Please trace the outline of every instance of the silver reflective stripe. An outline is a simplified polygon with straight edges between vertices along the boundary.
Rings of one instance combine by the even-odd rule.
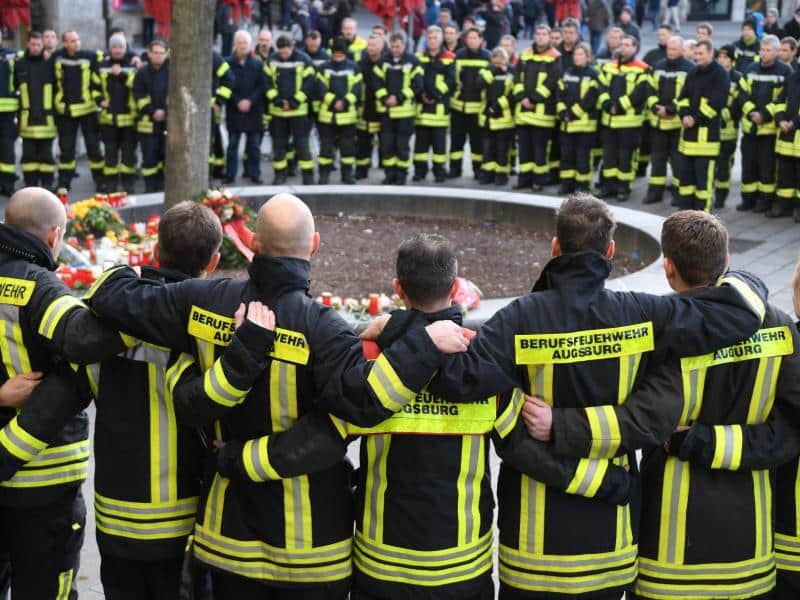
[[[526,551],[532,555],[535,551],[536,529],[537,499],[537,482],[532,478],[522,475],[528,488],[528,517],[527,544]]]
[[[4,427],[7,436],[12,443],[20,449],[31,455],[37,455],[40,451],[39,449],[32,446],[17,436],[10,427]]]
[[[574,574],[566,575],[553,575],[565,577],[563,581],[548,579],[545,583],[534,574],[527,577],[517,573],[509,571],[509,567],[501,565],[502,581],[511,584],[515,584],[522,589],[535,588],[545,588],[549,590],[553,588],[570,590],[575,588]],[[630,565],[625,567],[630,569],[630,572],[616,573],[612,572],[584,577],[581,581],[582,589],[589,585],[596,590],[627,584],[635,578],[635,572]]]
[[[215,475],[212,484],[209,496],[210,509],[209,514],[209,527],[215,530],[219,529],[218,524],[219,514],[218,516],[217,507],[220,503],[220,497],[221,480],[219,475]]]
[[[205,372],[205,380],[209,382],[217,396],[229,404],[237,404],[242,397],[238,394],[232,393],[224,389],[218,377],[217,369],[217,365]]]
[[[106,521],[102,514],[97,514],[96,517],[99,525],[108,530],[116,532],[127,533],[138,535],[166,535],[177,536],[186,535],[191,532],[194,525],[194,519],[183,519],[189,522],[167,526],[148,525],[144,527],[133,527],[113,522]]]
[[[295,530],[294,535],[297,549],[301,550],[305,548],[308,542],[303,535],[303,525],[304,521],[303,506],[303,497],[300,478],[296,477],[290,480],[293,503]]]
[[[771,524],[771,520],[769,517],[772,507],[767,504],[767,488],[770,484],[768,471],[762,470],[756,474],[760,482],[759,489],[761,508],[761,513],[756,517],[760,520],[761,542],[761,547],[763,551],[769,553],[772,551],[772,547],[769,543],[769,536]]]
[[[517,562],[533,569],[545,568],[572,567],[600,568],[611,564],[615,564],[627,560],[634,561],[637,556],[637,547],[632,547],[622,552],[616,553],[612,556],[601,558],[593,555],[589,555],[585,558],[563,557],[568,559],[568,561],[561,559],[535,558],[515,553],[510,553],[502,546],[499,547],[499,555],[502,560]]]
[[[55,473],[51,473],[43,475],[37,475],[37,470],[20,470],[7,482],[11,484],[16,483],[39,483],[56,482],[64,479],[81,476],[85,477],[88,473],[88,459],[85,462],[78,464],[73,468],[69,469],[60,469]]]
[[[385,390],[390,395],[390,400],[401,406],[405,406],[409,402],[410,398],[404,396],[400,390],[397,390],[393,383],[389,379],[384,370],[382,363],[376,362],[373,366],[371,371],[377,378]]]
[[[337,544],[334,548],[323,550],[316,550],[312,548],[301,553],[293,553],[282,548],[276,548],[277,552],[273,553],[264,545],[253,546],[238,543],[234,540],[228,541],[218,535],[211,536],[202,528],[198,528],[195,533],[197,541],[207,541],[225,550],[229,550],[236,554],[253,555],[247,559],[260,557],[266,560],[280,562],[297,560],[314,559],[322,561],[328,559],[334,559],[338,557],[349,557],[352,545],[351,540],[347,540],[347,544]]]
[[[265,579],[281,581],[293,581],[308,582],[310,577],[307,572],[308,565],[300,565],[287,567],[283,566],[277,569],[261,564],[249,564],[241,561],[228,559],[224,560],[218,559],[208,551],[197,548],[195,552],[198,559],[203,563],[226,572],[247,576],[256,579]],[[339,577],[343,579],[349,576],[352,570],[349,558],[344,564],[322,570],[321,568],[315,567],[314,576],[318,578],[328,578]],[[235,566],[231,566],[230,562],[236,562]],[[197,556],[199,551],[201,555]]]
[[[681,485],[683,472],[687,465],[682,461],[675,459],[674,464],[673,480],[671,485],[672,495],[669,499],[670,525],[668,529],[667,552],[667,562],[673,563],[677,562],[676,558],[677,554],[677,541],[678,533],[676,529],[676,524],[678,521],[678,517],[680,501],[683,490]]]
[[[273,361],[273,365],[277,363],[277,369],[280,413],[279,418],[281,430],[288,430],[292,425],[292,419],[289,414],[289,394],[287,382],[288,376],[289,364],[281,361]]]
[[[733,432],[730,426],[726,426],[722,427],[725,440],[725,449],[721,464],[721,468],[726,469],[730,469],[732,463],[734,450],[734,439]]]
[[[664,564],[648,562],[647,566],[640,566],[641,569],[648,574],[653,573],[660,575],[682,577],[689,573],[693,576],[727,576],[737,579],[737,575],[741,576],[742,566],[734,564],[732,565],[727,565],[720,563],[711,564],[693,565],[689,572],[686,568],[665,566]],[[774,556],[770,554],[754,564],[748,564],[746,567],[747,571],[771,567],[774,563]]]
[[[404,552],[399,548],[392,550],[374,544],[363,535],[356,531],[356,546],[361,546],[370,553],[381,559],[397,562],[409,561],[407,562],[426,563],[428,562],[437,563],[444,561],[455,561],[465,559],[471,555],[482,552],[492,546],[492,536],[488,534],[483,542],[473,546],[457,549],[445,554],[440,551],[436,551],[429,556],[417,553],[413,554]]]
[[[699,370],[692,370],[689,374],[689,406],[687,414],[687,421],[692,420],[698,399],[698,392]]]
[[[165,349],[159,348],[149,344],[141,343],[134,347],[126,350],[123,355],[127,359],[156,364],[162,367],[166,367],[169,363],[170,351]]]
[[[159,437],[159,469],[158,478],[160,482],[160,490],[159,501],[164,502],[169,501],[169,486],[170,474],[169,470],[170,458],[170,442],[169,438],[170,426],[170,421],[165,391],[164,370],[160,367],[156,366],[153,368],[156,382],[153,382],[158,398],[158,413],[157,413]]]
[[[703,599],[712,598],[717,598],[722,593],[724,598],[735,592],[727,593],[723,590],[712,587],[706,589],[699,586],[688,589],[670,589],[663,586],[654,586],[640,577],[636,584],[637,591],[653,594],[659,597],[667,596],[679,598],[699,598]],[[737,586],[735,591],[736,597],[744,597],[748,594],[766,590],[768,583],[764,581],[764,577],[749,586],[745,587]],[[774,570],[768,577],[772,579],[776,578]]]
[[[600,407],[590,407],[586,410],[592,410],[597,418],[601,432],[601,436],[599,448],[599,455],[604,457],[608,455],[611,447],[611,437],[610,426],[605,411]]]
[[[85,442],[75,447],[62,449],[58,446],[53,447],[42,451],[27,464],[34,464],[38,462],[45,462],[58,461],[67,462],[81,458],[86,458],[89,453],[89,443],[87,439]]]
[[[254,468],[257,474],[261,479],[265,481],[270,480],[269,476],[264,469],[260,459],[259,452],[259,446],[258,441],[253,441],[251,444],[251,460]]]
[[[413,576],[414,580],[430,584],[434,584],[439,582],[446,583],[442,580],[451,580],[451,578],[466,575],[473,573],[476,577],[492,566],[492,553],[488,551],[478,564],[468,564],[458,569],[451,567],[446,567],[446,572],[442,573],[438,573],[425,571],[413,570]],[[378,577],[383,576],[389,578],[408,577],[410,569],[397,568],[393,569],[389,566],[378,566],[371,563],[368,570],[375,573]]]
[[[632,354],[627,357],[628,363],[627,377],[626,388],[629,395],[632,392],[636,374],[635,370],[637,358],[641,355],[637,353],[638,354]]]
[[[476,536],[475,525],[473,516],[472,505],[474,501],[474,480],[477,473],[478,465],[478,460],[482,457],[480,450],[482,436],[474,435],[469,436],[469,441],[462,437],[462,443],[470,443],[470,455],[468,471],[465,480],[465,498],[464,507],[465,529],[465,542],[470,544]]]
[[[780,75],[773,75],[763,74],[749,73],[745,76],[752,81],[771,82],[779,83],[784,81],[784,76]]]
[[[50,332],[56,321],[59,320],[69,311],[69,307],[78,307],[82,306],[81,302],[72,296],[66,295],[58,298],[51,303],[45,312],[49,312],[47,320],[39,325],[39,331],[43,336],[48,337],[55,332]]]
[[[499,432],[503,432],[516,420],[518,413],[517,407],[524,399],[524,395],[519,389],[515,388],[509,402],[510,406],[508,409],[508,414],[504,420],[494,428]]]
[[[368,534],[371,539],[376,539],[377,535],[377,528],[379,492],[382,483],[381,476],[381,465],[385,448],[386,435],[376,435],[369,438],[374,441],[375,453],[372,462],[372,483],[370,499],[370,522],[368,528]]]
[[[192,514],[196,511],[198,500],[197,498],[190,499],[176,503],[166,507],[150,506],[130,506],[120,507],[106,502],[101,498],[95,495],[95,503],[98,508],[107,512],[113,512],[126,513],[131,515],[157,518],[182,512],[188,515]]]
[[[767,415],[763,414],[767,404],[771,389],[774,372],[776,357],[769,357],[765,359],[760,359],[766,361],[765,365],[763,381],[760,392],[757,411],[755,414],[755,418],[759,424],[765,420],[766,420]]]
[[[589,459],[589,463],[585,474],[576,492],[577,495],[584,496],[589,488],[596,473],[599,465],[597,460]]]
[[[65,66],[81,66],[85,65],[90,66],[90,61],[85,58],[75,59],[71,59],[64,57],[57,58],[57,63],[60,63]]]
[[[275,61],[271,63],[275,68],[286,69],[294,69],[307,66],[304,62],[300,61],[285,62],[279,61]]]
[[[9,355],[9,362],[16,373],[14,374],[20,374],[24,372],[21,362],[19,352],[16,341],[13,336],[14,330],[14,323],[7,320],[3,322],[4,328],[4,334],[6,338]]]
[[[535,394],[540,398],[544,398],[544,366],[535,366],[535,377],[534,386]]]

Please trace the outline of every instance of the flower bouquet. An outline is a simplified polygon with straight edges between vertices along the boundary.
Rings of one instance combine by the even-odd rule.
[[[252,245],[254,233],[246,224],[255,219],[255,213],[236,195],[223,188],[209,190],[198,201],[211,209],[218,217],[222,226],[224,235],[221,250],[220,267],[224,269],[238,269],[245,268],[252,259],[253,255]]]

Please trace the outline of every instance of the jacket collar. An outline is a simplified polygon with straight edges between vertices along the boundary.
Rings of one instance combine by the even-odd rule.
[[[310,262],[302,259],[286,257],[271,257],[257,254],[248,269],[250,278],[262,296],[274,298],[293,291],[301,291],[308,295],[309,282]]]
[[[58,266],[49,249],[41,240],[33,235],[14,226],[0,223],[0,253],[4,254],[13,258],[22,260],[36,264],[51,271],[55,270]]]
[[[591,292],[603,287],[605,281],[610,274],[612,266],[611,261],[597,251],[583,251],[579,252],[564,254],[549,261],[531,291],[535,292],[551,289],[570,289],[576,293]]]
[[[191,277],[179,271],[162,267],[143,266],[141,269],[141,278],[151,280],[160,281],[163,283],[177,283],[191,278]]]
[[[459,306],[455,305],[439,311],[431,313],[425,313],[415,309],[403,310],[397,310],[392,312],[392,317],[387,323],[377,342],[380,347],[385,348],[389,346],[393,342],[401,337],[410,329],[414,327],[423,327],[430,323],[440,320],[450,320],[462,325],[462,314]]]

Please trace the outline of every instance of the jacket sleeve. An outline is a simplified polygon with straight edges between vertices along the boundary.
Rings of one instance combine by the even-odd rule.
[[[641,112],[645,105],[650,90],[649,77],[648,73],[644,72],[637,77],[636,83],[630,94],[619,98],[618,101],[619,105],[627,112],[631,110],[635,112]]]
[[[303,71],[303,78],[301,88],[294,96],[293,101],[299,104],[313,99],[316,85],[316,71],[312,63],[304,64]]]
[[[139,114],[151,116],[154,111],[150,94],[145,77],[146,72],[144,69],[137,72],[134,81],[133,92]]]
[[[166,388],[173,400],[177,421],[185,425],[198,426],[208,425],[244,401],[256,380],[266,367],[267,356],[274,346],[275,334],[246,320],[236,331],[231,342],[208,370],[203,373],[190,354],[181,354],[166,371]]]
[[[594,79],[581,99],[570,107],[571,112],[575,115],[576,118],[581,118],[587,114],[592,112],[596,107],[599,95],[599,89],[597,80]]]
[[[570,457],[557,455],[545,444],[529,436],[519,416],[525,397],[520,390],[516,389],[501,399],[500,406],[492,435],[496,451],[502,460],[530,477],[563,492],[606,501],[613,504],[626,504],[629,499],[631,484],[630,475],[624,468],[614,465],[612,461]]]
[[[583,408],[553,408],[551,439],[553,451],[559,454],[596,459],[607,459],[639,449],[661,445],[668,439],[678,424],[682,412],[683,400],[682,380],[679,365],[673,360],[648,371],[622,405],[591,406]]]
[[[212,102],[219,106],[223,106],[227,101],[231,99],[235,81],[233,72],[228,62],[222,59],[216,67],[214,75],[215,84],[212,96]]]
[[[707,98],[703,97],[700,98],[698,110],[698,123],[702,125],[706,125],[719,116],[726,104],[729,90],[729,79],[727,73],[720,72],[713,87],[711,95]]]

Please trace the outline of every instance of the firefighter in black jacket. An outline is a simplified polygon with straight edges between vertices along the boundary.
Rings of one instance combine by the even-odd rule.
[[[423,75],[422,93],[418,100],[416,109],[414,157],[414,181],[421,181],[426,178],[429,165],[429,151],[432,150],[433,174],[437,183],[443,183],[446,178],[447,148],[447,135],[450,124],[450,98],[455,89],[455,79],[454,66],[455,54],[443,48],[443,35],[440,27],[433,25],[427,29],[427,48],[417,53]]]
[[[741,73],[733,69],[733,59],[736,51],[732,45],[721,46],[717,53],[717,61],[728,73],[730,81],[727,103],[721,114],[720,151],[719,157],[716,163],[715,182],[715,208],[723,208],[731,186],[731,174],[739,133],[739,124],[741,117],[741,105],[738,100],[740,89],[739,81],[741,77]]]
[[[315,92],[315,71],[310,59],[306,54],[295,49],[292,39],[286,35],[280,35],[276,43],[277,51],[265,66],[268,82],[267,97],[267,105],[270,115],[270,131],[273,142],[273,167],[276,174],[272,185],[280,185],[286,182],[288,165],[287,154],[290,136],[293,141],[304,185],[314,184],[313,175],[314,168],[309,145],[310,127],[309,108]]]
[[[761,42],[760,61],[750,65],[739,80],[741,92],[739,98],[741,108],[743,137],[741,146],[742,158],[742,180],[741,185],[742,203],[737,206],[737,210],[743,211],[752,210],[763,213],[770,211],[775,194],[775,138],[778,130],[774,119],[778,100],[781,96],[785,80],[791,75],[791,67],[777,60],[779,41],[776,37],[767,35]]]
[[[79,34],[73,30],[62,33],[63,48],[56,51],[53,56],[55,75],[54,103],[59,141],[58,187],[69,189],[77,167],[76,156],[77,133],[79,128],[83,134],[89,165],[95,184],[101,186],[104,161],[100,148],[100,135],[97,111],[97,103],[100,95],[99,86],[98,65],[103,59],[102,51],[82,50]]]
[[[736,70],[742,73],[746,72],[751,65],[758,62],[760,55],[760,45],[758,37],[756,33],[756,27],[754,21],[748,19],[743,22],[741,28],[741,37],[732,44],[736,51],[735,66]]]
[[[681,120],[678,114],[679,107],[676,102],[682,91],[687,74],[695,66],[692,62],[683,57],[683,40],[676,35],[667,40],[666,51],[666,58],[655,64],[649,80],[652,88],[646,104],[647,108],[648,133],[650,142],[650,158],[651,168],[648,184],[648,192],[643,204],[652,204],[662,201],[666,183],[667,161],[672,166],[673,185],[677,186],[679,165],[678,144],[681,128]]]
[[[52,430],[49,425],[63,397],[59,394],[44,398],[41,405],[27,406],[18,415],[15,409],[0,409],[0,464],[4,465],[0,486],[0,541],[10,554],[14,595],[25,598],[75,597],[73,588],[84,531],[85,508],[79,488],[87,476],[89,464],[88,419],[85,413],[70,412],[67,426]],[[5,381],[17,375],[34,371],[50,373],[60,369],[70,372],[67,361],[82,364],[104,359],[124,349],[122,338],[114,331],[109,330],[79,301],[53,272],[66,223],[66,212],[58,198],[42,188],[24,188],[12,197],[6,209],[5,224],[0,225],[0,272],[2,279],[0,306],[5,324],[4,357],[0,380]],[[17,462],[9,471],[4,467]]]
[[[491,63],[489,68],[480,71],[480,81],[484,89],[484,105],[480,121],[486,132],[483,151],[484,159],[481,168],[480,184],[507,185],[510,171],[509,159],[514,133],[514,73],[508,62],[508,54],[503,48],[497,47],[491,51]]]
[[[380,139],[383,152],[382,161],[385,172],[384,184],[405,185],[410,160],[410,139],[414,132],[414,118],[416,111],[416,101],[423,89],[423,79],[419,61],[415,55],[406,52],[406,39],[404,34],[397,32],[390,37],[390,52],[379,65],[373,69],[381,85],[375,93],[376,101],[382,108],[381,128]]]
[[[795,222],[800,222],[800,174],[800,71],[796,71],[785,81],[782,97],[779,101],[775,119],[779,131],[775,149],[777,156],[777,187],[776,191],[778,210],[781,214],[793,212]]]
[[[688,74],[677,102],[678,112],[683,125],[678,146],[680,157],[678,172],[679,185],[678,200],[679,208],[711,211],[713,200],[715,162],[720,152],[721,114],[728,100],[730,80],[724,68],[715,61],[713,47],[709,40],[700,40],[694,47],[695,66]]]
[[[9,197],[13,194],[16,177],[16,165],[14,147],[17,136],[17,127],[15,121],[16,115],[19,108],[19,101],[14,83],[14,52],[3,47],[0,51],[0,194]],[[0,42],[3,38],[0,34]]]
[[[502,308],[480,329],[466,353],[453,355],[428,385],[429,392],[465,403],[517,387],[541,398],[550,405],[589,409],[602,424],[614,405],[621,404],[650,366],[661,364],[666,355],[699,354],[734,343],[756,331],[764,314],[763,300],[739,278],[729,274],[718,287],[704,289],[691,298],[612,292],[604,288],[614,250],[612,235],[614,220],[605,204],[589,196],[566,199],[558,213],[553,252],[556,257],[546,267],[531,293]],[[636,537],[630,504],[616,507],[589,499],[572,498],[503,464],[498,484],[501,594],[513,598],[532,598],[538,593],[560,591],[568,598],[615,593],[634,580],[636,569]],[[636,457],[617,454],[613,444],[599,445],[592,458],[614,458],[615,465],[627,465],[636,475]],[[580,522],[582,527],[564,529],[564,520]]]
[[[544,24],[536,28],[534,43],[531,48],[522,53],[516,69],[515,104],[515,122],[517,127],[520,168],[520,174],[516,189],[531,188],[535,191],[540,191],[549,180],[550,167],[549,154],[556,125],[556,94],[559,80],[561,76],[560,55],[550,44],[550,28]]]
[[[365,179],[372,164],[373,144],[375,136],[380,134],[382,106],[376,101],[375,94],[382,84],[375,72],[375,68],[381,64],[384,47],[384,38],[378,34],[372,33],[367,42],[367,49],[363,52],[358,65],[363,78],[362,87],[362,97],[359,107],[359,112],[357,126],[357,139],[356,180]],[[380,157],[380,145],[378,144]]]
[[[235,80],[229,64],[216,50],[212,50],[212,84],[211,105],[212,111],[211,134],[211,142],[209,162],[211,170],[211,176],[217,179],[225,178],[226,155],[221,132],[222,110],[230,98]],[[263,108],[259,117],[263,116]]]
[[[443,361],[433,342],[443,333],[459,350],[467,347],[459,327],[447,322],[432,324],[410,345],[402,339],[372,364],[363,359],[360,341],[345,321],[307,296],[309,260],[320,244],[310,212],[298,198],[282,193],[264,204],[259,213],[256,256],[248,280],[187,281],[171,286],[146,285],[127,267],[109,272],[93,289],[87,301],[116,326],[121,324],[140,339],[192,354],[167,372],[168,388],[173,389],[187,377],[194,381],[172,397],[183,406],[193,407],[194,423],[215,423],[216,438],[246,440],[281,431],[322,401],[339,417],[362,426],[374,425],[409,403]],[[279,483],[241,485],[218,475],[211,483],[195,534],[195,556],[214,569],[214,592],[222,598],[261,598],[273,587],[291,588],[304,598],[345,598],[349,585],[353,517],[346,464],[342,462],[315,475],[298,477]],[[241,303],[261,299],[279,315],[274,350],[269,354],[266,369],[257,369],[255,383],[229,380],[224,368],[225,352],[234,331],[233,314]],[[368,387],[357,394],[350,392],[348,376],[361,383],[365,370],[369,371]],[[415,357],[401,366],[395,364],[395,352]]]
[[[155,40],[148,45],[148,63],[138,71],[134,80],[133,90],[138,112],[137,129],[142,156],[141,172],[145,183],[145,189],[147,193],[163,190],[163,174],[166,128],[166,114],[169,77],[169,64],[166,45],[163,41]]]
[[[462,165],[464,153],[464,145],[468,136],[473,173],[475,178],[479,177],[482,160],[483,130],[479,123],[479,117],[482,106],[481,87],[478,80],[480,71],[488,67],[490,62],[489,52],[482,47],[483,39],[481,32],[476,28],[465,30],[464,37],[465,47],[456,53],[455,66],[456,89],[450,101],[451,115],[451,127],[448,178],[459,178],[462,174]]]
[[[318,159],[320,167],[319,184],[328,184],[333,161],[338,147],[340,153],[341,181],[345,184],[355,184],[354,171],[356,156],[356,125],[358,117],[358,107],[362,94],[362,76],[355,62],[347,58],[347,42],[342,38],[337,38],[333,43],[331,60],[323,64],[318,71],[317,77],[321,86],[320,90],[321,98],[318,116],[318,126],[320,138],[320,151]]]
[[[129,194],[134,192],[137,162],[135,121],[137,113],[133,90],[133,84],[137,71],[130,62],[126,50],[127,46],[123,34],[114,34],[109,41],[110,55],[100,63],[98,71],[99,81],[100,130],[105,152],[105,162],[103,173],[102,189],[107,192],[119,191],[119,181],[121,178],[122,188]]]
[[[53,184],[55,166],[52,148],[56,132],[53,110],[53,102],[55,75],[52,62],[44,57],[42,37],[39,32],[34,31],[29,34],[26,50],[15,62],[14,73],[14,87],[19,93],[19,107],[18,122],[19,134],[22,140],[22,151],[21,164],[25,185],[32,186],[40,185],[46,188],[51,188]]]

